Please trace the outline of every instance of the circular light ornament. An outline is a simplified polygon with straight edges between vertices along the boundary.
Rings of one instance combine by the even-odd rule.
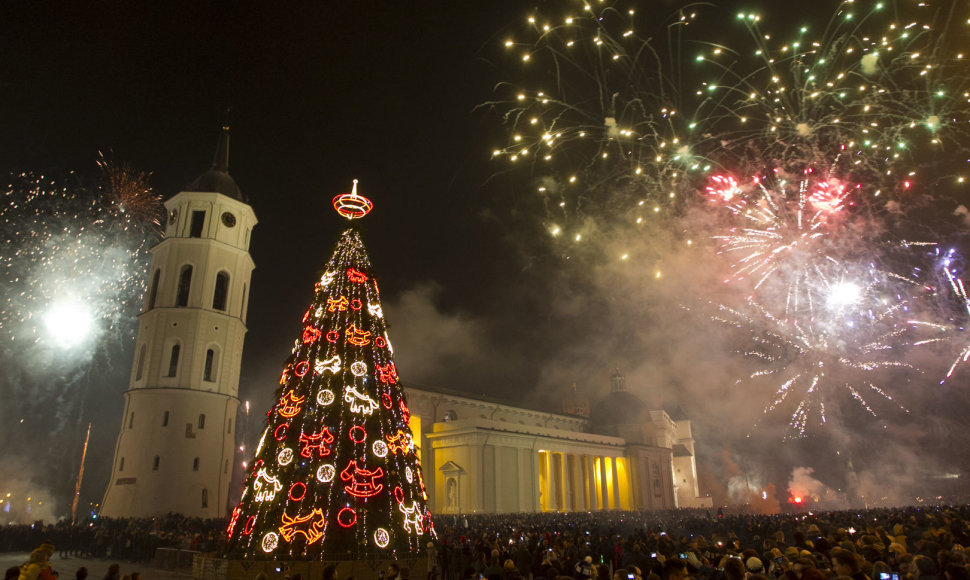
[[[390,540],[389,533],[386,529],[382,528],[378,528],[374,534],[374,540],[378,547],[382,548],[386,548],[388,545]]]
[[[325,483],[332,481],[334,479],[336,472],[334,464],[324,464],[318,468],[316,473],[316,477],[320,482]]]
[[[289,464],[292,462],[294,455],[293,450],[289,448],[285,448],[279,452],[277,456],[277,460],[279,465],[284,466]]]
[[[410,467],[406,467],[405,474],[406,479],[409,483],[413,483],[413,473]]]
[[[277,548],[279,537],[275,532],[270,532],[263,536],[261,544],[262,550],[267,553],[271,552]]]
[[[351,364],[350,369],[353,374],[358,377],[363,376],[367,373],[367,364],[361,361],[357,361]]]
[[[344,507],[337,513],[337,520],[341,527],[347,528],[355,524],[357,520],[357,514],[351,507]]]
[[[388,448],[387,444],[382,441],[378,440],[373,443],[372,448],[373,453],[377,456],[381,458],[385,458],[388,452]]]
[[[358,219],[367,215],[373,207],[373,203],[367,198],[357,194],[357,186],[358,180],[354,179],[352,192],[337,195],[333,199],[333,206],[337,213],[349,220]]]
[[[355,443],[359,444],[365,442],[367,437],[366,430],[361,426],[352,426],[348,432],[350,439]]]
[[[321,405],[326,406],[331,404],[335,401],[335,396],[334,392],[328,389],[323,389],[318,393],[317,398],[317,403]]]

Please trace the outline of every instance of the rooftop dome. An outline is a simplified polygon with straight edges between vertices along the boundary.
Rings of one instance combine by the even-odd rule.
[[[202,174],[186,187],[184,191],[203,192],[212,192],[219,193],[240,201],[245,201],[235,181],[228,173],[229,137],[229,126],[223,126],[211,169]]]
[[[590,428],[592,432],[604,435],[619,436],[628,431],[625,426],[638,426],[644,423],[643,415],[645,411],[645,404],[636,396],[625,391],[614,391],[605,396],[592,407],[590,414]]]

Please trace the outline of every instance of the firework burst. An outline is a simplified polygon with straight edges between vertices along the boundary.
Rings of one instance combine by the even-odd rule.
[[[160,203],[145,183],[143,175],[132,173],[130,169],[104,164],[107,186],[93,191],[62,186],[50,179],[26,174],[18,176],[3,194],[4,202],[0,215],[5,244],[11,250],[0,258],[0,295],[4,305],[0,321],[0,331],[11,352],[25,353],[17,345],[31,353],[30,359],[58,350],[59,356],[50,358],[66,364],[88,360],[105,332],[111,330],[127,333],[140,304],[148,261],[147,250],[156,238]]]
[[[876,384],[869,376],[886,369],[913,368],[908,364],[893,357],[894,347],[908,328],[897,323],[898,314],[906,308],[905,302],[882,307],[877,300],[867,301],[870,307],[838,308],[839,315],[827,318],[825,322],[807,322],[777,318],[757,302],[749,301],[742,310],[721,305],[716,320],[741,329],[748,334],[753,347],[743,354],[758,361],[761,367],[747,377],[749,381],[772,379],[780,382],[762,413],[790,412],[788,437],[802,437],[810,427],[828,422],[826,403],[839,401],[838,392],[846,394],[872,417],[879,417],[878,406],[872,399],[907,412],[886,390]]]
[[[800,313],[813,316],[820,301],[847,300],[854,285],[846,281],[850,274],[843,263],[860,240],[858,223],[867,221],[849,211],[851,188],[835,178],[820,176],[807,169],[802,175],[792,178],[776,170],[768,176],[751,178],[744,185],[732,176],[713,175],[706,190],[711,200],[725,207],[743,223],[729,229],[728,233],[714,236],[720,243],[720,252],[733,257],[731,281],[750,279],[752,292],[769,296],[784,296],[784,315],[789,316]]]
[[[761,16],[747,13],[727,15],[701,3],[682,9],[658,26],[655,11],[639,11],[633,0],[552,3],[526,16],[526,29],[504,40],[505,51],[518,62],[512,81],[500,84],[492,105],[503,113],[510,140],[493,151],[493,158],[530,166],[539,198],[549,210],[544,222],[549,232],[563,240],[589,241],[582,230],[630,233],[656,215],[676,215],[701,189],[712,172],[758,173],[775,166],[793,175],[818,167],[860,188],[859,195],[874,199],[893,198],[944,183],[963,184],[967,143],[970,73],[959,45],[967,36],[956,16],[956,3],[941,9],[927,3],[839,2],[827,23],[780,33],[765,30]],[[721,24],[728,16],[737,23],[733,34]],[[704,34],[715,27],[728,41]]]

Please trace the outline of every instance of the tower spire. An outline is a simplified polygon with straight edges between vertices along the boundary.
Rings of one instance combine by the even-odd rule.
[[[222,127],[211,169],[225,173],[228,173],[229,161],[229,134],[230,128],[227,121]]]

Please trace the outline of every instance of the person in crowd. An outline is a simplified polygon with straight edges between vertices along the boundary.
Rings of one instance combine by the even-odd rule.
[[[47,545],[42,544],[42,546],[35,549],[31,552],[27,562],[20,566],[18,580],[56,580],[57,576],[57,572],[54,572],[49,559],[52,552],[48,550]]]
[[[670,558],[665,561],[662,566],[662,572],[661,576],[662,580],[688,580],[688,571],[686,562],[678,558]]]

